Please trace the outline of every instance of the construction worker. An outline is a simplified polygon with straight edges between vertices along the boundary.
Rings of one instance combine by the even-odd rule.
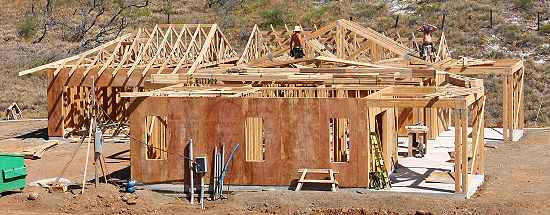
[[[426,23],[425,22],[422,26],[417,29],[418,32],[422,32],[423,34],[423,41],[422,46],[420,52],[421,57],[425,59],[428,56],[432,57],[433,55],[434,48],[432,38],[432,33],[436,31],[438,29],[436,26]]]
[[[290,41],[290,56],[296,58],[294,59],[302,58],[305,56],[304,51],[305,42],[301,34],[302,30],[303,29],[299,26],[295,26]]]

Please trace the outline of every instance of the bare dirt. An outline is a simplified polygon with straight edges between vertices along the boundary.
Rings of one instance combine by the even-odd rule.
[[[467,200],[457,195],[412,194],[383,192],[372,192],[360,193],[348,191],[332,192],[312,191],[296,192],[285,190],[250,192],[234,192],[228,195],[228,199],[214,202],[206,201],[206,210],[201,210],[195,205],[190,205],[187,199],[170,196],[147,190],[138,190],[133,194],[124,194],[117,185],[106,184],[95,187],[90,183],[82,195],[78,189],[63,193],[50,193],[44,188],[27,186],[23,192],[4,193],[0,200],[1,214],[416,214],[550,214],[550,167],[550,159],[547,155],[550,148],[550,129],[527,130],[523,139],[518,143],[497,145],[496,148],[487,148],[486,181],[472,199]],[[41,160],[25,160],[29,171],[27,183],[40,179],[58,176],[76,147],[80,147],[76,157],[63,176],[72,181],[81,181],[85,159],[85,144],[81,146],[75,143],[66,143],[47,151]],[[0,122],[0,151],[15,151],[38,144],[46,135],[47,121],[31,121],[29,122]],[[110,143],[105,146],[108,167],[112,177],[127,179],[129,172],[129,153],[127,144]],[[29,193],[37,193],[39,197],[35,200],[27,200]],[[89,174],[93,174],[93,166],[89,165]]]

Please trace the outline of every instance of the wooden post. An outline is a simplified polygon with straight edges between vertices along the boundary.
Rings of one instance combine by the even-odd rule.
[[[90,118],[89,130],[88,135],[87,147],[85,164],[84,169],[84,173],[82,181],[82,186],[81,193],[84,194],[84,191],[86,183],[87,168],[89,159],[90,147],[90,145],[92,137],[92,127],[96,126],[95,125],[95,119],[92,115]]]
[[[455,162],[454,169],[455,189],[455,193],[457,193],[461,192],[461,161],[462,155],[461,157],[462,130],[461,132],[462,127],[461,122],[463,111],[464,110],[456,109],[454,110],[453,111],[453,118],[455,130],[455,143],[454,164]]]
[[[455,158],[459,156],[462,156],[461,163],[462,171],[461,169],[462,175],[462,192],[467,193],[468,191],[468,135],[467,137],[468,132],[467,127],[468,129],[468,116],[467,112],[468,108],[466,106],[465,108],[462,112],[461,127],[462,125],[461,133],[462,137],[461,138],[461,143],[462,149],[461,154],[455,154]]]
[[[189,141],[189,160],[190,178],[190,204],[194,204],[194,182],[193,157],[193,141],[191,138]]]
[[[394,26],[394,28],[397,28],[398,26],[399,19],[399,15],[397,15]]]
[[[445,26],[445,23],[446,13],[443,13],[443,15],[441,25],[441,31],[443,31]]]
[[[509,74],[508,76],[507,74],[507,95],[508,101],[507,99],[508,105],[508,109],[505,113],[508,115],[508,128],[507,126],[508,131],[508,135],[507,139],[509,143],[513,141],[514,137],[514,110],[515,112],[514,103],[515,98],[514,93],[514,79],[513,74]]]
[[[339,20],[336,23],[336,34],[335,38],[336,44],[336,55],[340,58],[344,59],[345,58],[344,53],[344,37],[345,35],[344,30],[345,30]]]
[[[513,110],[512,109],[512,95],[510,87],[511,79],[512,77],[507,74],[503,76],[503,81],[502,85],[503,91],[503,104],[504,102],[503,109],[503,139],[505,143],[507,143],[511,142],[511,127]]]
[[[485,116],[484,118],[485,110],[485,106],[486,98],[484,95],[482,100],[480,113],[482,117],[480,123],[482,128],[480,133],[478,134],[481,141],[479,147],[479,155],[477,167],[477,172],[476,174],[484,175],[485,157],[485,140],[484,136],[485,126]]]
[[[472,145],[473,147],[472,154],[473,152],[471,170],[473,174],[479,175],[483,175],[482,168],[480,164],[482,159],[482,154],[484,150],[484,114],[485,96],[483,96],[475,103],[472,109],[472,128],[473,126],[472,133]]]
[[[524,112],[525,107],[524,104],[524,85],[525,69],[523,66],[521,69],[520,81],[519,79],[520,86],[518,88],[519,92],[519,96],[520,101],[518,104],[519,124],[519,129],[523,129],[525,127]]]
[[[493,12],[491,8],[490,10],[490,27],[492,30],[493,26]]]
[[[540,31],[540,11],[537,11],[537,31]]]

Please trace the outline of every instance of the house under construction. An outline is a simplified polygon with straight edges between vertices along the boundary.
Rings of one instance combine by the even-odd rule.
[[[305,33],[305,58],[296,59],[288,57],[290,30],[264,30],[254,26],[243,53],[238,54],[216,24],[166,24],[128,34],[78,55],[25,71],[21,75],[44,71],[48,76],[48,133],[50,137],[63,137],[73,131],[86,127],[90,112],[90,93],[94,92],[107,120],[129,124],[131,140],[131,174],[134,179],[146,183],[160,183],[190,180],[189,167],[182,156],[188,153],[189,141],[193,141],[193,155],[207,157],[210,163],[215,163],[212,153],[223,145],[228,148],[241,144],[224,183],[236,185],[288,185],[300,178],[299,169],[329,169],[335,172],[340,187],[368,187],[372,179],[368,175],[375,170],[373,143],[379,145],[385,169],[390,174],[412,159],[423,160],[443,148],[454,154],[443,169],[448,170],[454,182],[441,190],[471,195],[483,180],[485,132],[484,125],[485,96],[483,80],[468,75],[499,74],[503,81],[503,141],[517,141],[523,127],[523,90],[524,68],[521,60],[484,60],[450,57],[444,33],[439,37],[435,62],[427,62],[418,57],[416,38],[390,38],[369,28],[347,20],[338,20]],[[400,140],[408,135],[407,126],[425,125],[429,141],[426,158],[410,158],[401,156],[400,149],[408,143]],[[218,176],[209,170],[206,181],[215,180]],[[442,141],[449,132],[452,137],[447,147]]]

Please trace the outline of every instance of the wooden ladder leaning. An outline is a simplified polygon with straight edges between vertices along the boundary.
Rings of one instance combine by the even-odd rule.
[[[338,183],[334,175],[338,173],[340,173],[339,172],[332,169],[300,169],[297,171],[302,173],[301,177],[299,180],[296,188],[295,191],[300,191],[303,185],[303,183],[320,183],[331,184],[331,190],[332,192],[336,192],[337,187]],[[329,174],[330,179],[324,180],[322,180],[306,179],[307,172],[308,173]]]
[[[383,157],[382,158],[382,153],[379,136],[378,132],[370,132],[371,150],[371,155],[373,159],[374,168],[374,172],[370,172],[370,183],[369,188],[373,189],[383,189],[390,188],[391,184],[388,172],[386,169]]]

